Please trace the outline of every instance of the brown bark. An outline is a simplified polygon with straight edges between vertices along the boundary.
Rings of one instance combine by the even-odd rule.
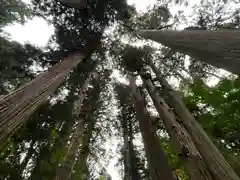
[[[154,64],[150,60],[150,65],[152,68],[162,86],[168,95],[168,99],[166,99],[170,105],[171,105],[178,116],[180,117],[182,125],[183,125],[191,136],[196,146],[202,157],[206,163],[212,175],[217,180],[239,180],[239,177],[237,175],[224,158],[220,152],[209,138],[205,132],[194,117],[189,111],[182,101],[180,97],[175,92],[170,85],[161,75]]]
[[[122,113],[123,117],[122,124],[123,132],[124,150],[124,180],[140,180],[140,177],[137,166],[136,157],[135,151],[133,145],[133,135],[132,124],[131,120],[133,119],[128,119],[128,117],[124,116],[126,115]]]
[[[19,127],[24,124],[31,114],[42,104],[43,104],[50,95],[53,94],[57,87],[61,85],[72,69],[78,65],[84,57],[81,53],[76,53],[71,55],[63,61],[55,65],[46,72],[36,77],[35,79],[16,90],[0,99],[0,147],[5,143],[10,136],[16,132]]]
[[[130,87],[131,87],[133,96],[135,100],[136,116],[136,117],[139,122],[140,130],[142,135],[144,146],[146,153],[149,167],[150,175],[152,180],[161,180],[165,179],[170,180],[175,180],[174,176],[173,176],[171,167],[169,165],[166,157],[160,145],[159,141],[154,133],[155,133],[151,125],[150,118],[145,106],[145,100],[144,100],[140,91],[137,87],[135,81],[131,80]]]
[[[96,123],[95,120],[92,119],[93,114],[91,113],[89,118],[88,121],[87,125],[86,130],[83,135],[82,140],[82,146],[80,148],[80,153],[78,158],[76,162],[75,169],[81,176],[82,179],[87,179],[88,175],[89,175],[87,163],[87,159],[89,154],[89,146],[91,139],[93,135],[93,130]],[[77,177],[76,179],[81,179]],[[75,175],[78,176],[78,174]],[[74,174],[73,176],[75,176]],[[73,177],[72,179],[74,179]]]
[[[239,30],[230,30],[232,31],[222,30],[213,31],[207,30],[190,30],[176,31],[168,30],[164,31],[156,30],[142,30],[138,32],[140,36],[153,40],[169,47],[176,51],[179,51],[189,55],[199,60],[217,67],[224,69],[233,73],[240,74],[240,39]]]
[[[82,143],[82,137],[84,130],[85,120],[84,122],[85,114],[86,114],[90,113],[89,112],[83,111],[83,107],[86,108],[86,103],[85,105],[81,104],[83,103],[86,96],[87,89],[89,84],[91,80],[91,74],[85,82],[79,93],[79,99],[74,102],[73,111],[73,116],[76,120],[74,121],[77,123],[76,128],[73,133],[71,140],[70,138],[70,143],[69,143],[67,152],[63,160],[63,163],[57,168],[56,175],[56,180],[66,180],[70,178],[74,165],[75,161],[75,157],[77,153],[79,147]],[[70,130],[68,134],[70,137],[71,130]]]
[[[154,87],[150,79],[145,80],[147,79],[142,78],[144,86],[145,86],[160,116],[164,123],[165,128],[166,128],[170,135],[172,140],[174,141],[174,144],[178,151],[179,151],[179,155],[185,166],[190,179],[193,180],[212,180],[214,179],[211,174],[206,164],[199,153],[194,144],[193,141],[188,133],[184,127],[180,124],[172,111],[165,102],[159,95],[155,88]],[[140,75],[144,74],[141,70]]]
[[[78,124],[72,138],[71,139],[67,154],[64,159],[64,161],[62,165],[57,169],[56,180],[66,180],[70,179],[71,174],[74,166],[76,154],[80,145],[81,143],[82,145],[82,137],[84,129],[84,120],[83,118],[78,121]]]

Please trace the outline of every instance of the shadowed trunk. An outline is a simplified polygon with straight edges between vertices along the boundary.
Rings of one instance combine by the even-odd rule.
[[[91,74],[85,82],[79,93],[79,99],[74,102],[73,111],[73,116],[76,120],[75,121],[77,124],[70,141],[67,152],[63,160],[63,163],[57,168],[56,175],[56,180],[66,180],[70,178],[74,165],[75,161],[75,157],[77,153],[79,147],[82,143],[82,138],[84,130],[85,124],[85,116],[90,112],[86,112],[86,110],[92,109],[88,107],[87,106],[86,108],[87,104],[83,103],[87,92],[88,86],[91,80]],[[71,130],[69,130],[68,137],[70,136]]]
[[[139,89],[136,85],[135,80],[131,79],[130,82],[130,88],[131,86],[133,96],[135,100],[136,116],[136,117],[139,122],[140,130],[142,135],[144,146],[146,153],[149,166],[150,175],[152,180],[164,180],[162,179],[171,180],[175,180],[174,176],[173,178],[172,170],[168,163],[167,159],[160,145],[159,141],[156,136],[151,124],[149,115],[146,109],[145,104],[146,104]]]
[[[5,96],[0,99],[0,147],[5,143],[9,137],[15,133],[22,124],[24,124],[29,117],[40,105],[44,103],[51,94],[53,94],[56,89],[61,85],[72,69],[78,65],[84,57],[81,53],[76,53],[71,55],[63,61],[55,65],[46,72],[38,76],[33,80],[25,85],[14,91],[8,95]]]
[[[171,48],[176,51],[182,52],[195,58],[199,60],[212,65],[226,70],[236,74],[240,74],[240,37],[239,30],[230,30],[232,31],[224,30],[211,31],[209,30],[190,30],[176,31],[168,30],[164,31],[158,30],[140,30],[139,33],[140,36],[153,40]]]
[[[76,178],[70,178],[73,179],[87,179],[87,178],[89,174],[88,169],[87,160],[89,153],[89,146],[91,138],[92,138],[93,132],[94,127],[96,122],[92,118],[92,111],[88,118],[88,122],[86,130],[82,138],[82,144],[80,148],[80,152],[75,166],[76,174],[75,174],[72,176]],[[78,176],[80,175],[81,177]]]
[[[156,89],[152,83],[150,79],[145,79],[144,73],[142,70],[138,73],[141,75],[143,83],[147,90],[160,116],[163,121],[165,127],[170,135],[170,136],[173,141],[175,146],[179,152],[179,156],[183,162],[185,166],[190,179],[193,180],[214,180],[206,164],[203,160],[196,147],[192,139],[184,127],[180,124],[172,111],[165,102],[159,95]]]
[[[140,180],[140,176],[138,171],[136,159],[136,154],[133,145],[133,132],[131,119],[127,119],[129,118],[125,116],[124,112],[122,112],[123,117],[122,124],[123,131],[124,149],[124,180]]]
[[[197,148],[207,165],[209,170],[216,180],[239,180],[239,177],[237,175],[224,158],[220,152],[209,138],[205,132],[194,117],[189,111],[181,99],[178,95],[172,88],[168,82],[163,78],[162,77],[160,73],[154,64],[150,61],[149,63],[157,77],[157,78],[168,96],[167,101],[174,109],[174,110],[181,120],[181,124],[186,128],[188,132],[191,136]]]

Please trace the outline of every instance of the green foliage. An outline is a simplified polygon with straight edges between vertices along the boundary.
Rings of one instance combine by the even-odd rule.
[[[130,46],[129,46],[125,48],[123,54],[122,53],[122,58],[123,62],[122,63],[124,67],[131,72],[135,72],[137,71],[144,66],[145,63],[143,59],[144,55],[146,54],[142,49]]]
[[[41,54],[41,50],[29,44],[21,45],[20,43],[13,41],[7,39],[3,37],[0,37],[0,87],[1,89],[0,94],[4,94],[8,91],[16,88],[20,85],[28,81],[34,77],[34,74],[29,67],[35,62],[39,61],[38,60],[37,56]]]
[[[189,93],[184,99],[187,105],[190,110],[195,110],[195,114],[197,119],[212,138],[215,143],[236,170],[239,169],[240,164],[232,159],[240,159],[239,153],[240,147],[239,140],[240,136],[239,131],[239,120],[240,114],[239,110],[240,106],[240,102],[238,101],[240,94],[238,83],[238,79],[225,79],[221,81],[214,87],[209,87],[204,84],[203,81],[197,81],[190,85],[189,89]]]
[[[171,143],[169,138],[165,137],[159,137],[159,139],[160,143],[163,148],[165,153],[168,158],[168,161],[173,170],[173,172],[179,179],[184,180],[188,180],[188,175],[187,175],[183,165],[181,162],[181,160],[178,155],[173,149],[171,146]]]
[[[2,29],[2,28],[6,26],[15,22],[19,23],[23,23],[26,22],[26,19],[31,17],[31,11],[27,5],[25,4],[20,0],[1,0],[0,9],[0,33]]]

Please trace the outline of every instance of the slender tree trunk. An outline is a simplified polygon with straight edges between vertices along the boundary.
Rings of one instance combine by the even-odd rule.
[[[133,145],[133,135],[132,124],[131,120],[127,118],[123,112],[123,118],[122,125],[123,131],[124,149],[124,180],[140,180],[140,176],[138,170],[136,162],[136,156],[135,151]]]
[[[63,161],[64,161],[62,165],[57,169],[56,180],[67,180],[70,178],[73,168],[75,162],[75,158],[79,147],[82,143],[82,136],[84,129],[84,118],[80,118],[82,119],[79,119],[78,124],[72,138],[70,142],[69,148],[67,154],[64,159]]]
[[[164,31],[158,30],[142,30],[138,32],[140,36],[153,40],[169,47],[176,51],[179,51],[189,55],[199,60],[217,67],[224,69],[233,73],[240,74],[240,39],[239,30],[230,30],[232,31],[222,30],[213,31],[207,30],[190,30],[176,31],[168,30]]]
[[[205,132],[194,117],[189,111],[182,101],[180,97],[175,92],[167,81],[163,78],[162,77],[160,73],[156,67],[153,63],[154,62],[150,62],[150,66],[151,66],[159,81],[164,89],[167,93],[168,97],[167,101],[173,108],[176,113],[180,118],[183,125],[191,136],[194,141],[195,144],[202,157],[206,163],[212,174],[216,180],[239,180],[239,177],[237,175],[224,158],[220,152],[209,138]]]
[[[82,145],[80,148],[80,152],[75,166],[76,174],[74,174],[72,179],[87,179],[88,175],[89,175],[87,163],[87,159],[89,154],[89,146],[91,138],[92,138],[93,132],[94,127],[96,122],[92,118],[92,114],[91,114],[88,120],[88,122],[86,130],[84,133],[82,140]],[[80,175],[81,177],[78,176]]]
[[[84,57],[81,53],[75,53],[67,58],[63,61],[55,65],[45,73],[38,76],[35,79],[6,96],[2,97],[0,100],[0,146],[3,145],[10,136],[16,132],[19,127],[26,122],[29,117],[40,105],[44,103],[49,95],[53,94],[57,87],[61,85],[72,69],[78,65]]]
[[[131,166],[130,149],[129,144],[128,123],[127,117],[124,117],[123,118],[122,126],[123,130],[123,134],[124,148],[124,180],[132,180],[131,171]],[[124,116],[124,114],[122,115]]]
[[[135,99],[136,117],[139,122],[140,130],[143,138],[144,146],[146,153],[149,166],[150,174],[152,180],[164,180],[162,179],[171,180],[175,180],[174,176],[173,178],[172,170],[168,163],[167,159],[160,145],[159,141],[154,133],[154,131],[151,125],[150,118],[145,106],[145,101],[143,98],[139,89],[136,85],[135,80],[131,80],[130,85],[134,99]]]
[[[131,162],[130,160],[131,166],[131,174],[132,180],[140,180],[140,175],[138,169],[137,164],[136,160],[137,161],[136,153],[133,146],[133,136],[132,121],[129,121],[129,132],[128,130],[129,138],[129,146],[130,156]]]
[[[152,83],[150,79],[144,79],[144,73],[141,69],[139,73],[142,77],[143,83],[147,90],[160,116],[164,123],[165,127],[169,133],[176,147],[180,153],[179,154],[179,155],[185,166],[190,179],[193,180],[214,180],[206,164],[203,160],[201,156],[195,146],[190,136],[184,127],[180,124],[172,111],[165,102],[159,95]]]
[[[68,150],[63,160],[63,163],[57,168],[56,175],[56,180],[67,180],[70,178],[74,165],[75,161],[75,157],[79,148],[79,147],[82,143],[82,138],[85,126],[85,115],[92,112],[87,112],[85,111],[91,109],[90,107],[86,107],[87,105],[88,104],[83,104],[87,92],[88,86],[91,80],[91,74],[85,82],[79,93],[79,99],[74,102],[73,111],[73,116],[76,120],[75,122],[77,123],[76,128],[74,131],[68,147]],[[71,131],[70,129],[68,135],[70,136]]]

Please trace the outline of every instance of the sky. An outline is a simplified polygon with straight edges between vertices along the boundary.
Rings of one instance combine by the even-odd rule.
[[[7,32],[11,34],[12,39],[17,41],[23,44],[26,42],[29,42],[39,47],[44,47],[47,43],[51,35],[53,34],[54,30],[53,26],[48,24],[45,20],[39,17],[36,17],[34,18],[23,25],[16,23],[12,25],[5,28],[6,33]],[[157,1],[155,0],[128,0],[129,5],[130,4],[135,4],[137,9],[140,11],[142,11],[146,10],[147,6],[152,5]],[[31,0],[21,0],[26,3],[30,3]]]

